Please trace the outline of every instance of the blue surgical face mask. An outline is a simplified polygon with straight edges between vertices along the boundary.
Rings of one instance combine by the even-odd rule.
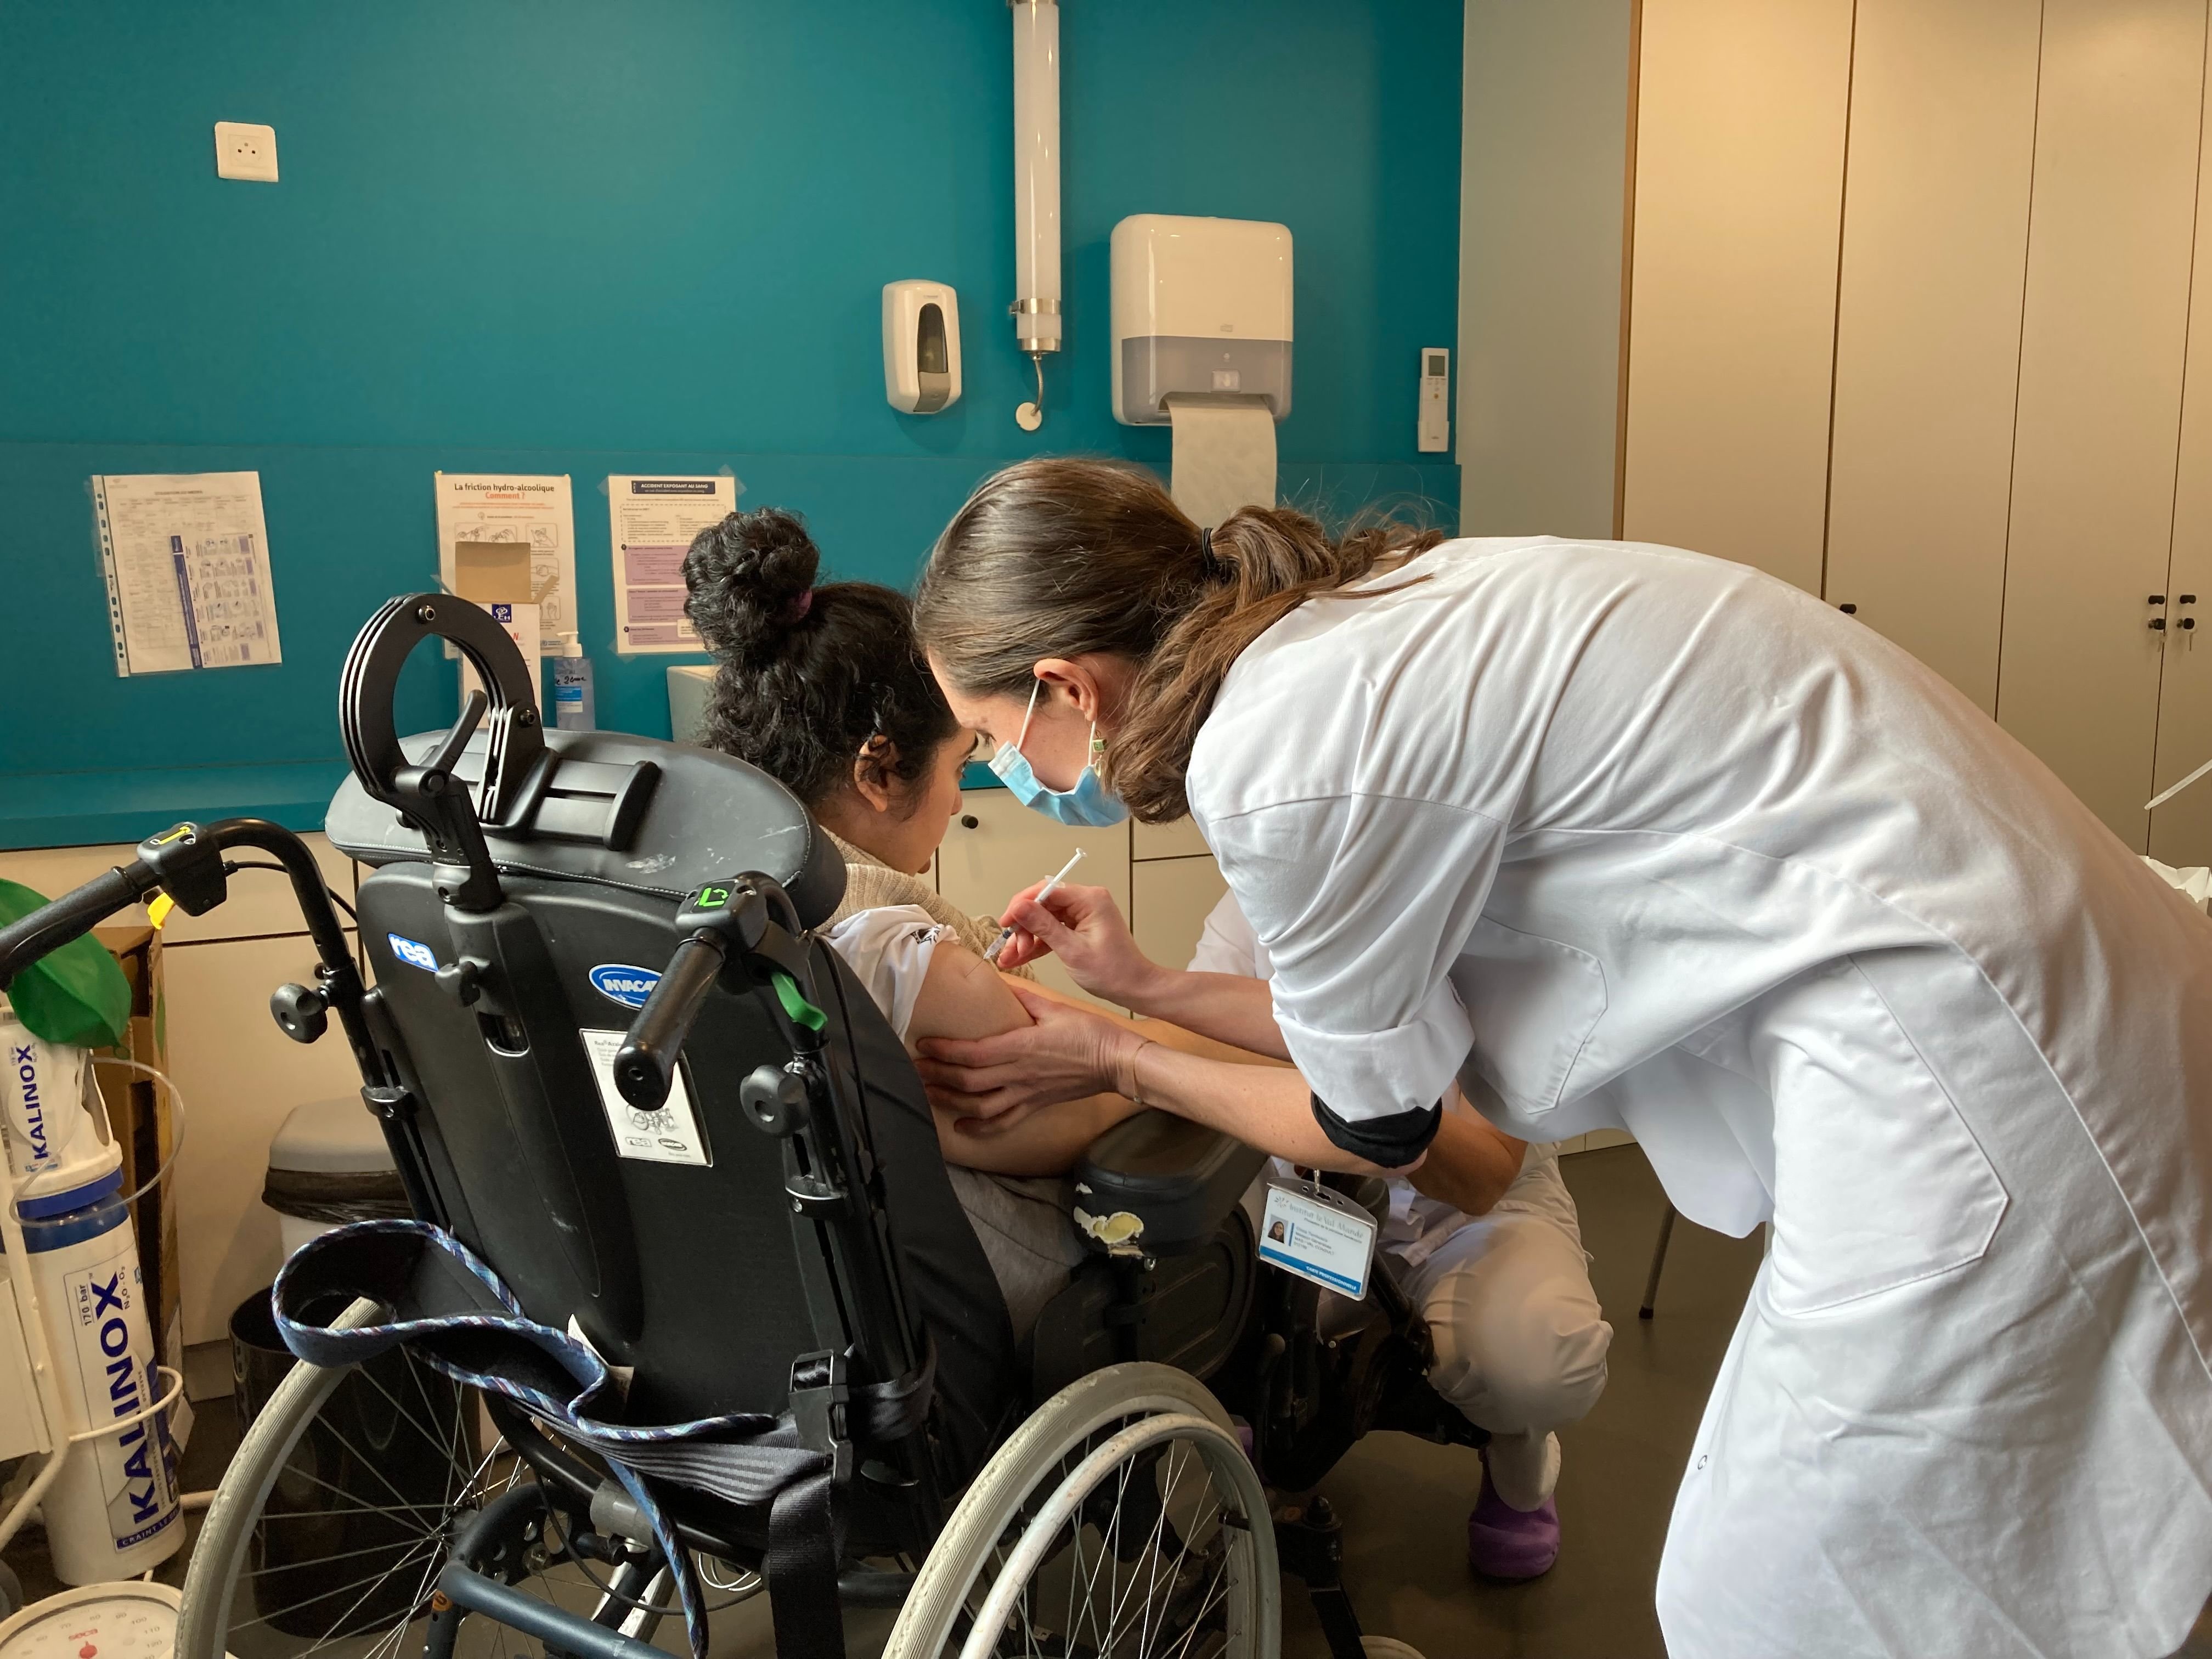
[[[1092,722],[1089,748],[1090,758],[1073,788],[1065,791],[1052,790],[1036,776],[1019,747],[1029,728],[1042,681],[1036,682],[1020,735],[1011,743],[1002,744],[988,765],[1020,803],[1068,827],[1107,828],[1126,820],[1128,811],[1123,802],[1103,785],[1095,764],[1104,749]]]

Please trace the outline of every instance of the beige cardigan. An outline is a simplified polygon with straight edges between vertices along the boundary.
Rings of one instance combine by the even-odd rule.
[[[894,870],[858,847],[826,830],[823,830],[843,857],[848,870],[845,896],[830,920],[830,926],[863,910],[896,905],[918,906],[938,921],[953,928],[962,942],[980,955],[993,943],[1000,929],[996,921],[972,917],[945,900],[927,878]],[[1025,978],[1035,977],[1030,968],[1005,970]]]

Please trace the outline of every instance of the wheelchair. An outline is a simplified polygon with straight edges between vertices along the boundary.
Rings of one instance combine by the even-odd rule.
[[[313,1043],[337,1018],[417,1219],[355,1224],[295,1253],[277,1283],[274,1309],[299,1362],[257,1412],[198,1534],[184,1591],[178,1659],[274,1659],[333,1649],[355,1659],[536,1650],[580,1659],[647,1659],[678,1624],[702,1659],[710,1615],[764,1594],[781,1656],[842,1656],[848,1613],[894,1658],[1276,1655],[1282,1572],[1304,1578],[1336,1659],[1368,1651],[1340,1576],[1340,1525],[1310,1492],[1362,1434],[1386,1428],[1470,1447],[1487,1438],[1429,1389],[1427,1331],[1381,1267],[1352,1328],[1325,1329],[1316,1287],[1260,1267],[1243,1196],[1265,1161],[1260,1152],[1162,1113],[1139,1114],[1095,1142],[1068,1183],[1094,1249],[1018,1346],[994,1275],[946,1174],[920,1079],[865,989],[816,933],[842,897],[842,862],[787,790],[732,757],[619,733],[543,731],[530,664],[480,609],[434,592],[392,599],[366,626],[345,662],[339,714],[351,771],[328,812],[331,842],[362,864],[356,951],[312,855],[291,833],[255,819],[179,825],[143,842],[136,859],[0,933],[0,989],[27,963],[157,889],[192,915],[222,903],[239,851],[273,856],[289,875],[320,959],[314,985],[280,988],[270,1009],[289,1036]],[[482,684],[450,732],[400,738],[392,702],[403,663],[433,638],[469,659]],[[1339,1180],[1355,1200],[1379,1207],[1382,1184]]]

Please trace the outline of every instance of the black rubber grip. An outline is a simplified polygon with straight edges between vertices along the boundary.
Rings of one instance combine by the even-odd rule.
[[[152,878],[135,864],[128,868],[115,868],[0,930],[0,991],[3,991],[17,975],[46,955],[79,937],[115,913],[137,902],[153,884]]]
[[[702,1004],[722,969],[726,947],[717,935],[702,930],[679,945],[617,1052],[612,1068],[619,1094],[633,1107],[644,1111],[657,1111],[666,1102],[680,1053]]]

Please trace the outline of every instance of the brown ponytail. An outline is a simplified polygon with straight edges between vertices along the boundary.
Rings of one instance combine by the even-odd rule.
[[[939,538],[917,590],[915,624],[924,644],[961,690],[972,695],[1029,695],[1037,659],[1106,653],[1133,659],[1139,668],[1107,744],[1104,775],[1140,822],[1170,822],[1188,813],[1185,776],[1194,740],[1233,662],[1256,637],[1308,599],[1363,578],[1389,553],[1419,554],[1444,538],[1404,525],[1376,525],[1333,541],[1316,520],[1287,508],[1242,507],[1206,538],[1152,473],[1121,463],[1043,457],[1006,468],[980,485]]]

